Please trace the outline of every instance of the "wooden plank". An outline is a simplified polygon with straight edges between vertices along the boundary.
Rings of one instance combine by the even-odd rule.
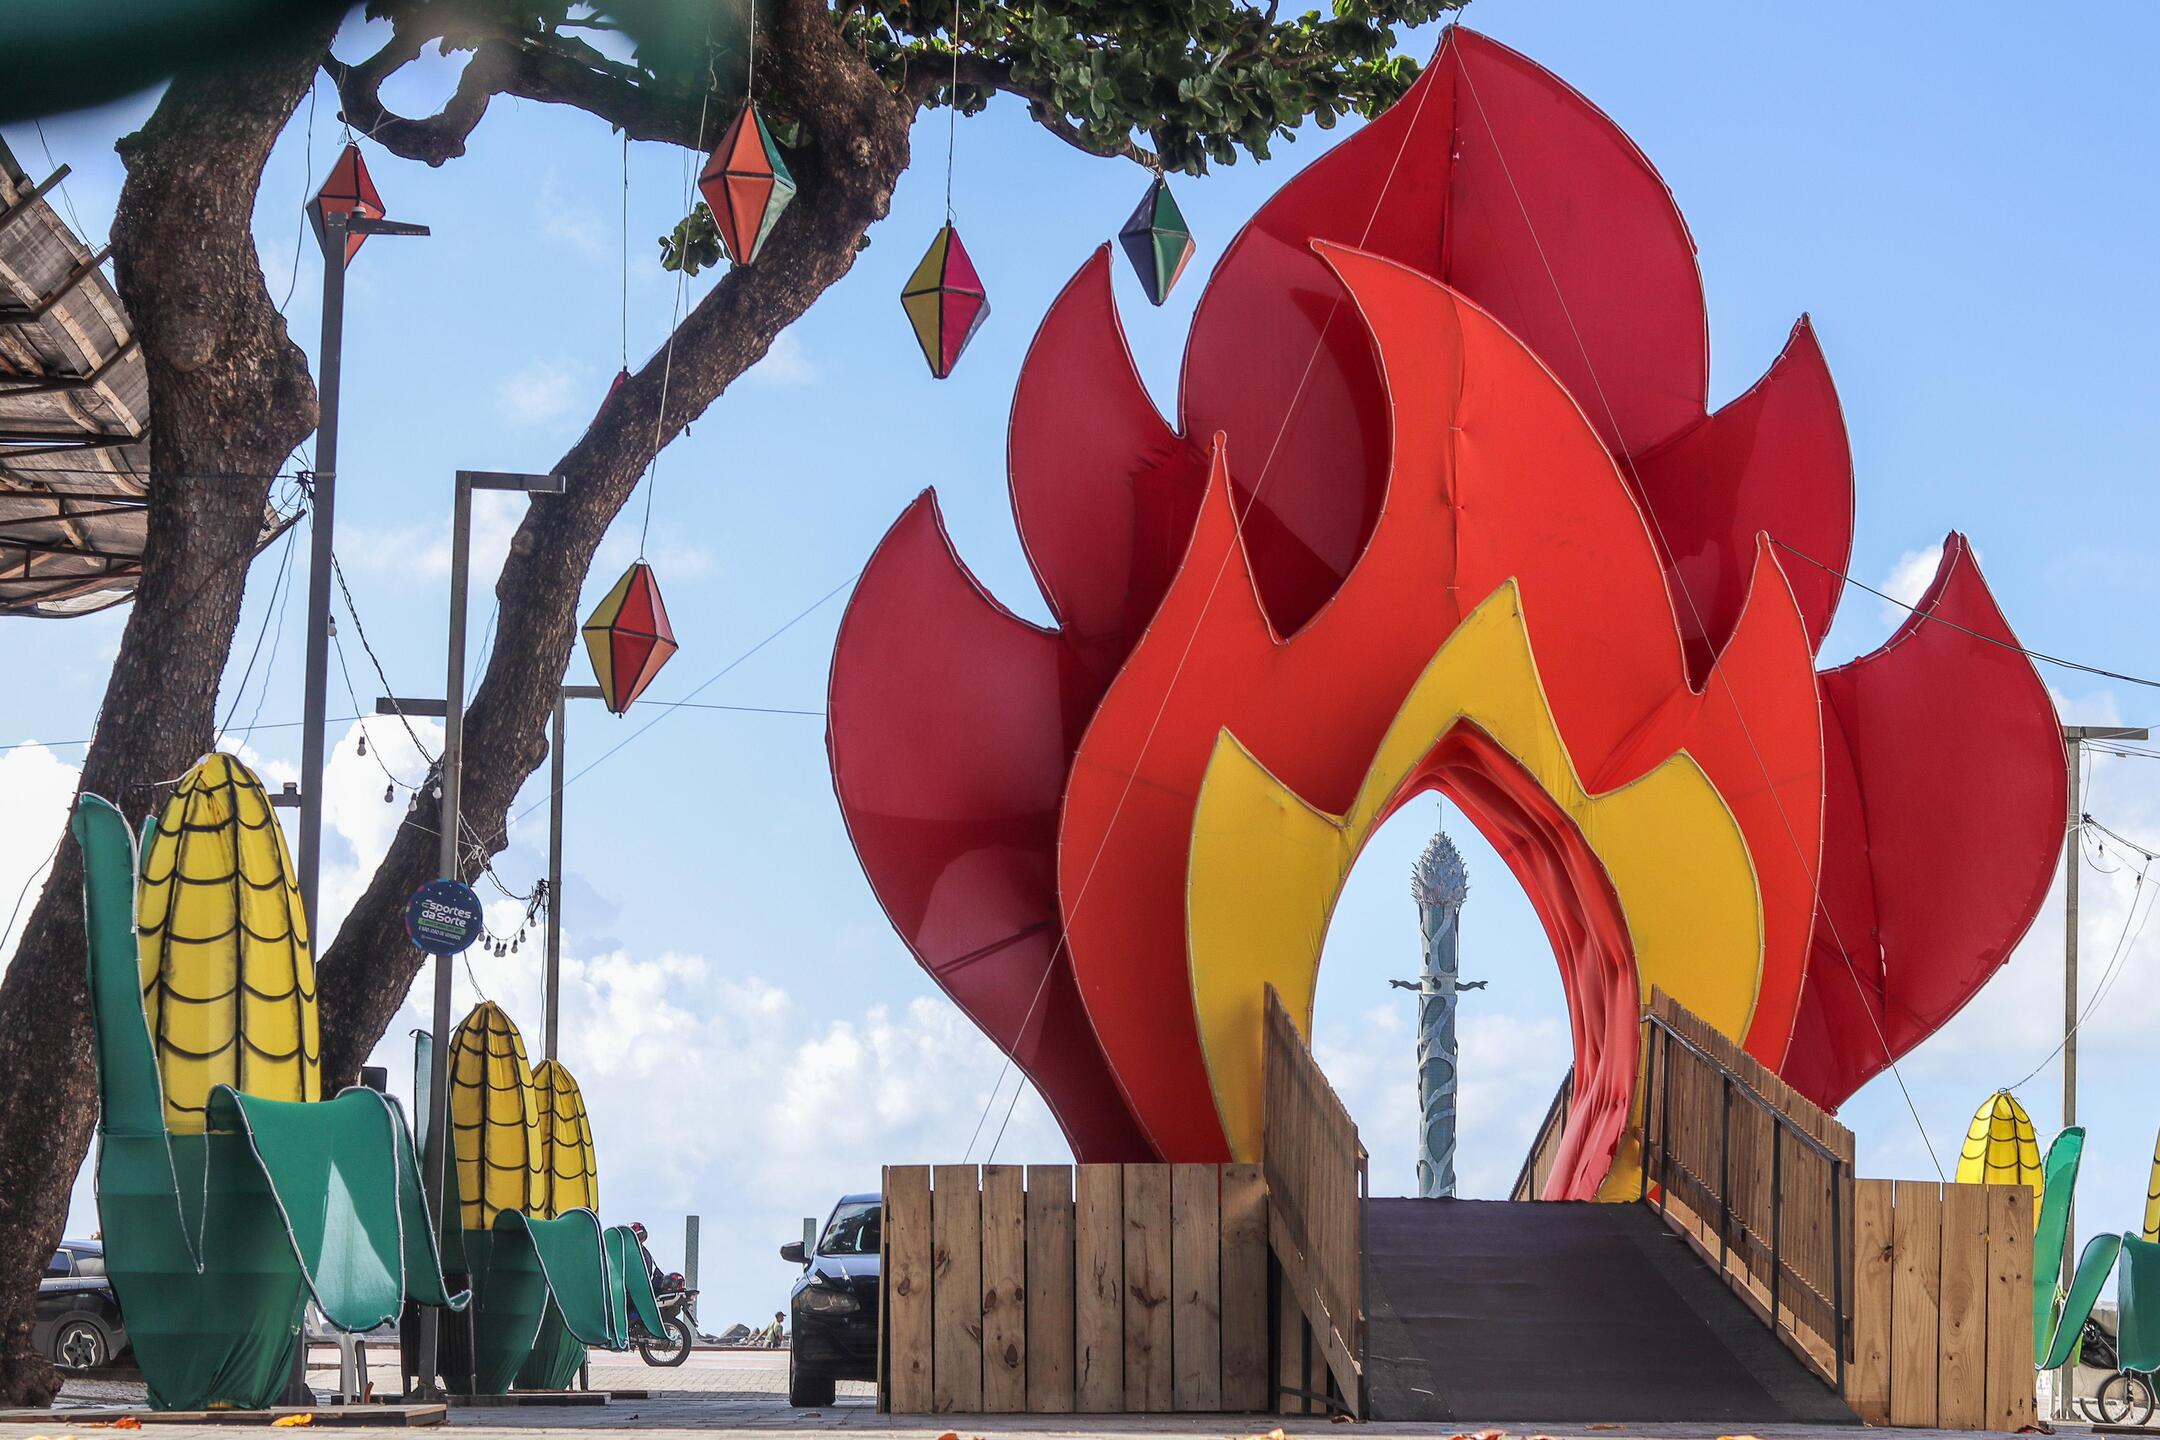
[[[1302,1415],[1308,1413],[1308,1406],[1298,1392],[1308,1388],[1306,1370],[1308,1351],[1305,1335],[1306,1327],[1302,1309],[1285,1278],[1275,1289],[1275,1326],[1277,1333],[1276,1353],[1278,1358],[1274,1409],[1284,1415]]]
[[[1075,1227],[1074,1409],[1084,1413],[1110,1413],[1124,1410],[1124,1257],[1122,1167],[1114,1165],[1081,1165],[1077,1172]]]
[[[1127,1413],[1162,1412],[1172,1409],[1173,1393],[1170,1166],[1160,1164],[1136,1164],[1124,1166],[1124,1408]]]
[[[1862,1180],[1856,1186],[1854,1220],[1855,1273],[1852,1297],[1853,1357],[1847,1372],[1846,1402],[1864,1423],[1879,1426],[1889,1424],[1893,1254],[1892,1181]]]
[[[937,1413],[978,1413],[983,1407],[981,1200],[978,1169],[970,1165],[933,1166],[933,1364],[932,1409]]]
[[[1178,1164],[1171,1167],[1170,1259],[1172,1284],[1172,1405],[1179,1411],[1217,1411],[1223,1408],[1222,1376],[1221,1172],[1215,1164]]]
[[[1258,1164],[1233,1164],[1222,1167],[1221,1286],[1222,1407],[1233,1412],[1271,1409],[1268,1378],[1269,1335],[1265,1185]]]
[[[1890,1405],[1893,1426],[1935,1428],[1939,1414],[1938,1379],[1942,1200],[1939,1186],[1931,1182],[1897,1181],[1894,1199]]]
[[[1942,1186],[1941,1268],[1938,1336],[1938,1403],[1936,1424],[1943,1428],[1976,1429],[1984,1425],[1988,1268],[1986,1191],[1982,1185],[1952,1184]]]
[[[1027,1268],[1024,1169],[1014,1165],[986,1165],[983,1170],[981,1212],[983,1407],[986,1412],[1018,1412],[1026,1409],[1026,1289]]]
[[[2035,1422],[2033,1371],[2032,1270],[2034,1255],[2034,1192],[2027,1186],[1997,1185],[1987,1187],[1989,1280],[1987,1318],[1985,1429],[2015,1432]]]
[[[1068,1413],[1074,1410],[1075,1246],[1072,1166],[1029,1166],[1026,1175],[1026,1227],[1027,1273],[1025,1314],[1028,1410],[1038,1413]]]
[[[933,1407],[933,1223],[930,1168],[924,1166],[886,1167],[883,1228],[888,1264],[883,1273],[885,1300],[881,1308],[890,1350],[888,1370],[889,1411],[902,1414],[927,1414]]]

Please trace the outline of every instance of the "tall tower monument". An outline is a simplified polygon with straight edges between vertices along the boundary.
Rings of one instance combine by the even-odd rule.
[[[1417,981],[1391,981],[1397,987],[1415,992],[1419,998],[1417,1053],[1421,1115],[1418,1166],[1419,1195],[1428,1198],[1449,1198],[1456,1194],[1455,1156],[1457,1123],[1458,1052],[1456,1022],[1459,991],[1484,988],[1485,981],[1462,983],[1459,971],[1459,920],[1468,889],[1466,865],[1451,839],[1437,832],[1413,867],[1412,894],[1418,906],[1423,946],[1422,972]]]

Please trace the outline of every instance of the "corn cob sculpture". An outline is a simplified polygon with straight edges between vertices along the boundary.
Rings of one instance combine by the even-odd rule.
[[[117,808],[93,795],[81,799],[71,824],[83,853],[89,976],[100,1093],[98,1200],[109,1274],[156,1409],[261,1408],[277,1402],[292,1371],[304,1307],[311,1295],[333,1327],[359,1332],[396,1317],[405,1298],[458,1310],[466,1298],[445,1288],[405,1118],[394,1100],[361,1087],[322,1099],[314,974],[307,925],[281,830],[258,779],[235,758],[213,753],[191,770],[142,835],[139,879],[135,838]]]
[[[590,1346],[627,1349],[632,1305],[651,1333],[662,1333],[658,1304],[635,1242],[626,1227],[603,1228],[596,1214],[597,1180],[591,1129],[581,1092],[567,1068],[552,1059],[532,1070],[519,1031],[499,1005],[486,1000],[470,1011],[453,1036],[448,1064],[454,1195],[445,1195],[444,1215],[457,1217],[458,1232],[445,1238],[444,1252],[462,1257],[474,1295],[467,1372],[447,1374],[452,1386],[478,1393],[567,1388]]]

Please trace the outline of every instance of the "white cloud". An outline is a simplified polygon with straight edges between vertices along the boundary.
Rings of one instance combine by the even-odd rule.
[[[566,192],[557,169],[551,166],[543,172],[535,203],[538,227],[542,234],[562,241],[570,248],[585,256],[596,258],[611,253],[618,247],[620,238],[616,225],[605,219],[598,208],[574,200]]]
[[[586,407],[597,409],[601,392],[592,392],[582,368],[536,357],[501,379],[496,390],[497,407],[504,418],[515,424],[533,427],[551,426]]]
[[[450,572],[451,540],[447,525],[430,524],[388,528],[349,526],[337,551],[347,570],[396,575],[405,584],[413,576],[446,577]],[[491,595],[495,579],[509,553],[510,542],[533,498],[515,492],[478,490],[473,497],[471,565],[472,589],[475,596]],[[481,642],[476,629],[467,642],[475,647]],[[369,600],[365,594],[356,597],[365,608]],[[475,628],[483,617],[474,617]]]
[[[808,351],[792,329],[781,331],[775,338],[766,355],[747,371],[744,378],[755,383],[777,387],[799,387],[815,383],[819,377],[819,372]]]
[[[80,772],[79,766],[62,760],[44,746],[31,742],[0,754],[0,795],[6,798],[9,822],[0,829],[0,908],[0,957],[11,959],[22,925],[35,906],[65,824]]]
[[[1899,603],[1880,601],[1879,607],[1886,622],[1894,626],[1901,624],[1910,612],[1908,608],[1917,605],[1938,570],[1943,547],[1939,542],[1933,546],[1905,551],[1893,565],[1888,576],[1877,586]]]

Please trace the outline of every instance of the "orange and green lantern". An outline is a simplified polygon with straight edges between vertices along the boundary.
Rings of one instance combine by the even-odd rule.
[[[677,649],[658,584],[649,565],[640,559],[632,565],[601,600],[581,629],[602,697],[609,710],[619,715],[627,711]]]
[[[700,177],[699,184],[728,257],[737,265],[753,262],[796,191],[796,184],[774,139],[754,104],[746,104],[722,137]]]

